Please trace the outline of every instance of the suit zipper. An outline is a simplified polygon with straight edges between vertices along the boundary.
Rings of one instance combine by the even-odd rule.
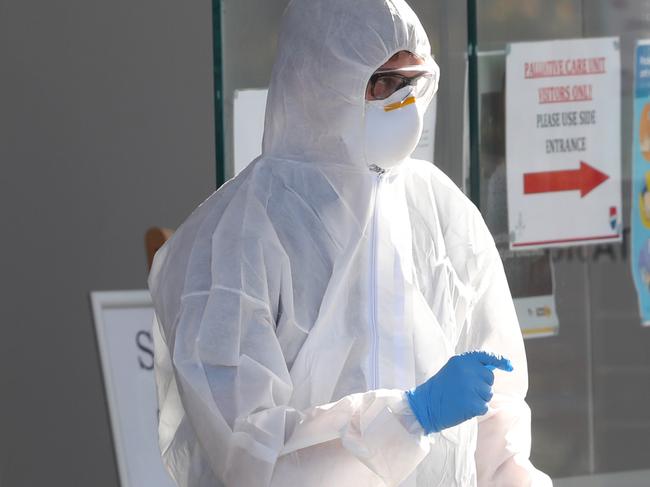
[[[368,168],[375,173],[375,180],[373,196],[373,210],[371,240],[370,283],[370,351],[369,358],[370,362],[369,366],[370,374],[370,389],[373,390],[377,389],[379,385],[378,356],[379,341],[377,321],[377,291],[378,287],[377,276],[377,242],[378,236],[377,207],[378,195],[383,174],[385,170],[375,165],[372,165]]]

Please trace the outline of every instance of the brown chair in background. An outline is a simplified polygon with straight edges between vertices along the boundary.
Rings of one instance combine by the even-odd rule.
[[[155,254],[172,235],[173,235],[174,231],[167,228],[157,227],[153,227],[148,229],[145,235],[145,245],[148,263],[148,268],[150,271],[153,260]]]

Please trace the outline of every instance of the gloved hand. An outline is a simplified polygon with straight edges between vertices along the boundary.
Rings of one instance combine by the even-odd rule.
[[[440,431],[459,424],[476,416],[485,414],[488,410],[487,403],[492,399],[492,392],[491,387],[494,382],[494,375],[492,371],[496,368],[510,372],[513,368],[509,360],[483,351],[474,351],[451,357],[445,366],[435,375],[422,384],[406,393],[410,406],[419,422],[427,434]]]

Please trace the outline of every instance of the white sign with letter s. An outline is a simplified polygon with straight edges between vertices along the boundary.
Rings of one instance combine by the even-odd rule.
[[[174,483],[165,470],[158,445],[158,412],[153,365],[153,343],[151,331],[154,317],[154,312],[149,292],[143,291],[119,291],[91,292],[91,299],[112,429],[121,487],[175,487]]]

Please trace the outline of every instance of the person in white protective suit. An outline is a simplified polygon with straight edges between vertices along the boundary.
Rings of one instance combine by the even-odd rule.
[[[160,445],[165,466],[180,487],[311,486],[548,486],[551,480],[530,464],[530,411],[526,404],[527,368],[522,338],[499,255],[479,212],[456,186],[432,164],[410,158],[422,130],[423,114],[437,87],[437,71],[426,34],[415,14],[403,0],[292,0],[286,10],[269,92],[262,155],[201,204],[158,252],[148,279],[158,321],[154,328],[157,385],[160,410]]]

